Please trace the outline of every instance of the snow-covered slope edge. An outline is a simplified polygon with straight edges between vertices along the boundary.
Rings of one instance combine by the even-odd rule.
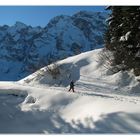
[[[72,79],[73,80],[75,81],[78,86],[80,82],[81,83],[82,83],[84,87],[84,84],[88,84],[88,82],[93,85],[93,88],[91,88],[91,91],[94,91],[95,82],[97,87],[98,84],[99,89],[108,88],[108,89],[110,93],[110,87],[113,88],[114,92],[124,94],[128,94],[130,93],[135,94],[139,94],[140,92],[140,84],[134,75],[132,71],[121,71],[117,73],[111,75],[111,71],[105,67],[104,68],[105,61],[103,60],[99,60],[99,54],[105,49],[98,49],[91,51],[75,56],[56,62],[58,63],[52,64],[42,68],[36,72],[29,76],[19,81],[19,83],[23,83],[23,84],[27,83],[30,85],[59,86],[67,87]],[[56,73],[54,72],[57,71]]]

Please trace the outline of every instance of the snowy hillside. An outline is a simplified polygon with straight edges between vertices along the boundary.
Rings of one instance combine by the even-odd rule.
[[[105,19],[108,17],[107,13],[81,11],[72,16],[61,15],[53,18],[50,21],[44,28],[39,26],[37,27],[32,27],[20,22],[16,22],[16,24],[10,27],[6,25],[0,27],[0,50],[1,48],[0,55],[0,80],[6,80],[11,81],[9,80],[15,81],[21,79],[34,72],[40,68],[49,64],[54,61],[62,59],[87,51],[92,50],[96,48],[101,48],[103,45],[103,35],[106,29]]]
[[[68,86],[71,80],[78,81],[77,83],[78,85],[81,81],[86,83],[86,78],[88,83],[88,81],[94,83],[95,81],[96,85],[98,81],[105,89],[108,83],[109,86],[109,93],[110,91],[110,87],[116,90],[117,93],[120,88],[124,93],[122,94],[129,93],[139,93],[140,88],[139,85],[140,85],[138,81],[132,72],[123,71],[117,72],[119,73],[112,74],[113,72],[108,69],[104,66],[105,60],[100,60],[99,57],[99,53],[100,55],[102,51],[105,51],[102,49],[95,49],[97,50],[87,52],[76,56],[70,57],[68,58],[55,63],[42,68],[31,75],[19,81],[19,83],[32,85],[49,86],[60,86],[64,87]],[[103,84],[99,82],[102,80]],[[89,89],[89,88],[90,87],[86,88]],[[57,71],[56,73],[54,72]]]
[[[140,133],[140,95],[140,85],[136,78],[131,71],[129,72],[121,72],[113,74],[103,66],[105,60],[99,60],[99,54],[104,50],[100,49],[96,49],[98,50],[91,51],[59,61],[54,65],[50,65],[41,69],[29,76],[17,82],[0,82],[0,133],[72,133]],[[69,87],[68,84],[72,78],[75,82],[75,93],[71,92],[68,92]],[[53,74],[49,72],[52,67],[57,69],[56,75],[51,75]]]

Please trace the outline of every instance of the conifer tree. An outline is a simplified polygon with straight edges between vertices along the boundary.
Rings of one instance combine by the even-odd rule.
[[[113,52],[114,56],[114,61],[115,65],[121,65],[123,66],[122,69],[132,69],[136,70],[137,68],[137,71],[140,75],[140,6],[110,6],[106,9],[109,10],[113,11],[112,12],[110,15],[110,18],[107,20],[108,24],[108,29],[105,35],[105,47]]]

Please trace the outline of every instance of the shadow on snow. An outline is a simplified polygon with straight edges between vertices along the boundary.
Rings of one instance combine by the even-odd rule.
[[[92,116],[84,119],[84,123],[80,120],[73,120],[70,122],[68,122],[63,118],[59,115],[59,112],[47,111],[49,110],[43,111],[38,110],[23,112],[25,111],[21,111],[20,107],[18,105],[24,101],[26,97],[22,96],[8,95],[1,94],[0,97],[0,133],[44,133],[61,134],[65,133],[76,134],[80,133],[84,134],[84,133],[88,134],[105,133],[140,133],[140,130],[138,126],[140,125],[140,114],[136,114],[136,113],[133,114],[121,112],[117,112],[104,115],[101,115],[99,120],[95,121],[93,120]],[[91,125],[95,127],[90,127]],[[10,101],[9,99],[10,96]]]

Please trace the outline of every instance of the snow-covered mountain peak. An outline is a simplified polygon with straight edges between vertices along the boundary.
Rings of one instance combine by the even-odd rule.
[[[48,24],[57,24],[55,23],[59,22],[59,20],[66,20],[70,18],[71,16],[64,15],[61,15],[54,17],[50,20]]]
[[[19,21],[16,21],[15,25],[13,25],[17,27],[16,28],[20,29],[18,30],[22,29],[27,28],[27,25]]]
[[[101,20],[109,16],[108,13],[104,12],[100,12],[86,11],[79,11],[79,12],[73,15],[73,17],[78,18],[83,18],[89,20]]]
[[[52,18],[45,28],[28,26],[21,22],[17,22],[12,26],[4,26],[0,27],[0,50],[1,48],[0,56],[1,58],[0,63],[2,66],[5,62],[5,66],[0,68],[0,80],[18,80],[28,75],[44,66],[45,66],[57,60],[59,60],[88,51],[98,48],[102,47],[104,42],[103,37],[104,33],[106,30],[106,26],[105,21],[106,17],[102,17],[102,12],[98,17],[99,13],[89,12],[83,11],[85,12],[78,12],[82,14],[76,14],[72,16],[61,15],[56,17]],[[16,64],[16,67],[11,66]]]
[[[13,26],[9,26],[9,28],[7,28],[7,33],[11,35],[11,36],[15,36],[17,34],[22,30],[26,29],[28,26],[25,24],[21,22],[17,21]]]

